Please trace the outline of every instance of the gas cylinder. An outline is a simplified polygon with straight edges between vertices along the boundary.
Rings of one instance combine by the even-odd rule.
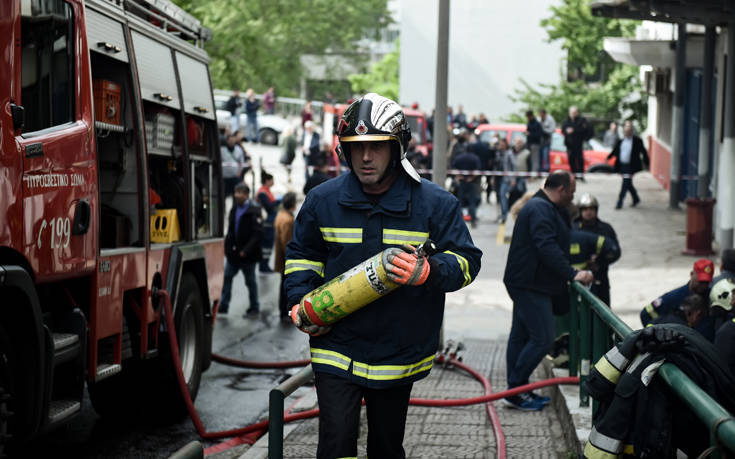
[[[387,274],[385,267],[390,249],[386,249],[308,293],[302,298],[299,304],[294,306],[291,311],[291,316],[296,322],[296,314],[298,314],[302,324],[309,325],[328,326],[336,322],[398,288],[402,285],[391,281]],[[428,256],[436,252],[436,246],[433,241],[427,240],[416,249],[417,256]]]

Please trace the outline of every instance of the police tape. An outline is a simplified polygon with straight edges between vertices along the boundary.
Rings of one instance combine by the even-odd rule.
[[[512,177],[535,178],[546,177],[554,172],[538,171],[518,171],[470,170],[448,169],[445,175],[460,176],[476,176],[499,177]],[[227,161],[222,163],[222,167],[249,167],[251,163],[243,163]],[[341,173],[349,170],[349,168],[338,166],[329,166],[323,169],[329,172],[336,172]],[[680,181],[698,181],[701,177],[694,175],[683,175],[676,178]],[[608,175],[616,175],[625,178],[632,178],[635,174],[627,174],[594,172],[593,175],[597,175],[601,174]],[[424,175],[431,176],[433,169],[416,169],[417,173]],[[312,175],[316,168],[315,166],[307,166],[308,173]],[[666,180],[669,178],[660,174],[654,176],[659,180]],[[576,173],[574,177],[581,178],[586,174]]]

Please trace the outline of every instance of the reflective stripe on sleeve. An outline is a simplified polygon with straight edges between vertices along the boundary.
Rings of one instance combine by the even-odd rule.
[[[630,361],[618,350],[617,345],[608,351],[605,356],[610,363],[619,371],[623,371]]]
[[[571,244],[570,245],[570,254],[572,255],[576,255],[580,253],[581,251],[580,244],[578,243],[573,243]]]
[[[621,375],[621,371],[617,369],[609,362],[605,356],[604,356],[595,364],[594,368],[606,379],[615,385],[619,380]]]
[[[584,457],[588,459],[618,459],[619,456],[616,454],[612,454],[595,447],[589,440],[584,449]]]
[[[431,370],[433,364],[434,356],[433,354],[418,362],[407,365],[370,365],[358,362],[353,362],[353,375],[371,380],[395,380],[409,377],[418,373]]]
[[[347,371],[349,367],[351,360],[350,358],[342,354],[333,351],[315,348],[310,348],[312,363],[315,363],[334,366],[341,369]]]
[[[383,244],[405,244],[418,245],[424,243],[429,236],[429,232],[422,232],[391,229],[383,229]]]
[[[353,243],[362,243],[362,228],[350,228],[328,227],[320,227],[323,239],[328,242]]]
[[[604,435],[597,431],[595,426],[593,426],[589,438],[588,444],[593,444],[593,446],[613,455],[622,453],[623,448],[623,441]],[[605,457],[603,456],[595,456],[598,457]]]
[[[576,263],[571,265],[574,269],[581,270],[583,270],[587,268],[587,262],[582,262],[580,263]]]
[[[635,452],[634,445],[630,444],[626,444],[625,446],[624,444],[623,454],[628,455],[634,456],[635,454]]]
[[[652,319],[655,319],[659,317],[659,314],[656,312],[654,307],[652,303],[650,303],[644,307],[646,311]]]
[[[450,251],[446,251],[442,253],[446,253],[455,256],[462,271],[464,277],[464,281],[461,287],[465,287],[467,285],[472,282],[472,279],[469,272],[469,266],[468,262],[466,258],[454,252]]]
[[[601,251],[603,247],[605,241],[605,237],[603,236],[598,236],[597,241],[596,249],[596,253],[599,254]]]
[[[305,270],[312,270],[316,272],[319,276],[324,277],[324,263],[319,262],[305,259],[290,259],[285,261],[285,266],[284,275],[287,275],[293,272]]]

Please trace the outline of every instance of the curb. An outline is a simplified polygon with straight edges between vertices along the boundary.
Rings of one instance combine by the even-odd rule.
[[[568,395],[564,394],[558,384],[550,387],[551,393],[552,405],[558,416],[560,421],[565,443],[569,451],[576,457],[582,457],[583,446],[586,441],[586,436],[584,439],[580,439],[577,428],[574,423],[574,418],[570,410]],[[554,369],[552,364],[546,357],[542,362],[542,371],[545,378],[550,378],[562,376],[568,376],[568,374],[560,374],[566,370]]]

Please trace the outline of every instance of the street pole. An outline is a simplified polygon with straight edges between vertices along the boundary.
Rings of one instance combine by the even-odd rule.
[[[433,151],[432,166],[432,181],[444,189],[444,183],[446,178],[447,146],[448,141],[447,137],[448,75],[449,17],[449,0],[439,0],[438,32],[437,39],[437,56],[435,102]]]
[[[714,62],[716,31],[714,26],[707,26],[705,32],[704,55],[704,65],[702,83],[701,103],[700,107],[701,124],[699,132],[698,165],[698,171],[697,194],[698,198],[707,198],[709,191],[709,166],[711,155],[711,141],[713,110],[713,96],[712,92],[715,62]]]
[[[671,134],[671,148],[669,202],[669,208],[678,210],[680,198],[680,188],[681,164],[683,149],[684,101],[685,97],[686,71],[686,53],[687,35],[685,23],[678,23],[678,35],[676,45],[675,80],[675,84]]]
[[[723,100],[724,107],[723,134],[723,140],[719,156],[717,188],[717,198],[718,224],[717,239],[721,249],[733,248],[733,229],[735,222],[733,216],[733,189],[732,177],[735,170],[735,123],[735,98],[731,95],[735,93],[735,22],[730,22],[727,27],[727,50],[725,70],[726,79],[723,93],[727,95]]]

